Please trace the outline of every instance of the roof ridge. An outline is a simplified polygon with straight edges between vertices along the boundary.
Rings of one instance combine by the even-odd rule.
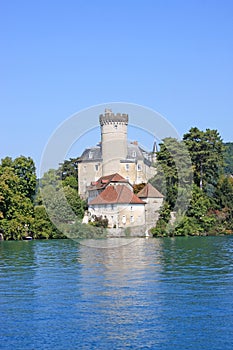
[[[126,185],[119,184],[116,186],[108,186],[96,197],[90,202],[90,205],[97,204],[146,204],[142,200],[133,193]]]
[[[137,195],[140,198],[150,198],[148,197],[155,198],[164,198],[163,194],[154,187],[151,183],[147,183],[143,188]]]

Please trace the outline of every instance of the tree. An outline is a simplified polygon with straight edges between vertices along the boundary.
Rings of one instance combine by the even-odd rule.
[[[141,184],[134,184],[133,186],[133,190],[135,194],[139,193],[145,186],[147,184],[143,183],[139,183]]]
[[[61,180],[65,180],[67,177],[71,177],[72,176],[77,179],[78,177],[78,162],[79,158],[70,158],[69,160],[65,160],[62,164],[61,163],[57,172]]]
[[[13,162],[13,167],[15,175],[18,176],[19,180],[19,191],[32,200],[35,194],[36,186],[36,170],[35,165],[33,160],[29,157],[28,157],[21,156],[16,158]]]
[[[215,186],[218,181],[220,175],[223,168],[223,158],[224,146],[221,138],[217,130],[206,129],[206,131],[200,131],[197,127],[193,127],[184,135],[183,139],[189,151],[193,165],[194,179],[195,184],[199,186],[202,189],[206,191],[208,190],[208,185]]]
[[[233,175],[233,142],[229,142],[224,144],[225,145],[224,160],[224,170],[225,174],[229,174]]]
[[[33,206],[33,198],[36,187],[36,179],[34,163],[31,158],[27,158],[22,156],[13,160],[9,157],[4,158],[1,162],[0,169],[0,227],[4,232],[4,239],[21,239],[28,234],[33,220],[34,211]]]
[[[62,181],[58,171],[54,169],[50,169],[49,171],[45,173],[43,177],[40,181],[39,188],[39,193],[37,197],[37,204],[42,205],[45,207],[49,217],[53,223],[58,229],[62,231],[66,225],[73,224],[77,220],[82,220],[86,206],[86,202],[81,199],[78,193],[77,182],[76,178],[70,173],[70,175],[65,177]]]
[[[222,176],[219,180],[216,190],[215,195],[215,202],[217,206],[217,210],[218,210],[217,214],[223,214],[225,223],[227,229],[229,229],[233,230],[233,178],[230,176]]]
[[[187,194],[192,181],[192,175],[190,158],[187,150],[183,142],[178,141],[177,139],[171,138],[165,138],[160,145],[160,149],[157,153],[157,173],[154,178],[150,181],[160,192],[166,195],[166,200],[172,210],[175,205],[181,189],[187,189]]]
[[[171,233],[170,232],[168,225],[171,217],[170,214],[171,213],[170,206],[168,203],[169,202],[164,202],[160,210],[159,214],[159,218],[157,223],[155,227],[150,230],[150,233],[155,237],[167,236]]]
[[[44,206],[42,205],[36,205],[34,209],[34,221],[32,226],[33,238],[40,239],[62,238],[66,238],[65,237],[56,227],[51,221],[49,218]]]

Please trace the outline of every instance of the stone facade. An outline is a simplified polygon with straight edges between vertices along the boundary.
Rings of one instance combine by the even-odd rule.
[[[128,115],[119,113],[115,114],[110,110],[105,110],[105,114],[100,115],[99,119],[101,130],[101,142],[96,146],[85,150],[79,160],[78,172],[79,186],[79,193],[82,198],[88,198],[88,188],[92,181],[97,181],[100,177],[115,173],[119,173],[132,184],[147,183],[149,179],[155,175],[156,171],[153,164],[156,160],[155,157],[155,145],[153,148],[152,152],[147,152],[135,142],[128,142],[127,137]]]
[[[105,217],[108,219],[108,228],[118,228],[135,227],[145,225],[145,213],[144,204],[134,204],[130,205],[126,204],[110,204],[106,205],[89,205],[89,212],[91,217],[93,215]]]
[[[127,228],[132,227],[136,228],[144,226],[147,230],[155,226],[159,216],[159,210],[163,202],[163,195],[150,184],[146,184],[142,190],[136,195],[134,194],[132,185],[118,173],[102,177],[88,187],[88,208],[89,220],[94,220],[94,216],[98,217],[102,216],[102,218],[108,219],[108,228]],[[84,219],[87,220],[87,215]]]
[[[118,174],[113,174],[112,176],[104,177],[91,187],[89,189],[88,210],[91,221],[96,216],[108,219],[108,227],[113,228],[121,228],[145,225],[145,203],[133,193],[133,187],[124,179]],[[102,180],[102,186],[100,186]]]
[[[147,184],[137,195],[138,197],[146,203],[145,206],[145,215],[146,225],[148,228],[155,227],[159,217],[159,212],[160,208],[162,205],[164,197],[161,193],[150,184]]]

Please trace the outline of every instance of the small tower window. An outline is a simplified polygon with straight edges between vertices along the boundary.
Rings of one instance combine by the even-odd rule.
[[[130,222],[133,223],[134,221],[134,216],[130,216]]]
[[[118,127],[118,125],[116,124],[114,124],[114,128],[117,129]]]
[[[99,167],[97,163],[95,166],[95,170],[98,171]]]
[[[129,164],[125,164],[125,168],[128,172],[129,168]]]

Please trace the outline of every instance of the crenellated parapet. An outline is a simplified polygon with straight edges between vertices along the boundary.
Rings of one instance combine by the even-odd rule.
[[[101,126],[108,124],[117,123],[122,123],[126,125],[128,125],[128,114],[124,114],[118,113],[114,114],[111,109],[105,109],[105,113],[100,115],[99,117],[99,121]]]

